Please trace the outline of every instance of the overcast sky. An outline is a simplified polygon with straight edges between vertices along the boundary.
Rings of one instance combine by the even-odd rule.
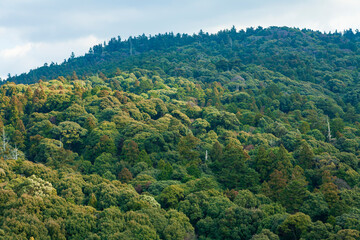
[[[150,35],[167,32],[182,33],[197,33],[201,29],[206,32],[212,33],[225,28],[230,28],[234,25],[238,30],[253,26],[284,26],[306,28],[328,32],[337,30],[341,31],[349,28],[360,29],[360,1],[356,0],[215,0],[126,0],[0,0],[0,77],[5,78],[9,72],[12,75],[23,73],[47,63],[55,62],[60,63],[73,52],[76,56],[83,55],[92,46],[114,37],[121,36],[122,39],[143,34]]]

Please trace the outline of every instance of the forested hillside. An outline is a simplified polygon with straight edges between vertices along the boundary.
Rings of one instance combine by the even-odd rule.
[[[360,75],[360,34],[350,31],[329,34],[307,30],[271,27],[238,31],[234,28],[211,35],[201,32],[194,36],[165,34],[152,37],[141,36],[123,41],[114,38],[104,45],[94,46],[84,57],[72,57],[60,65],[51,64],[8,79],[0,88],[0,239],[249,239],[258,240],[329,239],[360,239]]]

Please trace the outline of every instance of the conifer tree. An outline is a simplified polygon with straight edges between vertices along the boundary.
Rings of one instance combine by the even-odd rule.
[[[255,160],[255,168],[260,175],[260,179],[263,180],[261,181],[268,180],[269,175],[272,168],[272,163],[270,158],[268,156],[265,147],[261,146],[258,150]]]
[[[286,207],[289,212],[293,213],[299,210],[305,200],[309,194],[307,187],[308,183],[303,175],[303,169],[299,166],[297,166],[293,169],[291,178],[281,195],[281,200],[282,204]]]
[[[303,141],[303,142],[301,145],[298,150],[298,161],[301,166],[306,169],[309,168],[313,167],[314,163],[313,161],[314,155],[314,154],[311,148],[307,142],[305,141]]]
[[[232,140],[226,147],[221,161],[217,164],[219,167],[218,177],[220,182],[226,187],[230,189],[235,188],[239,189],[250,188],[250,189],[254,187],[258,184],[259,178],[258,173],[254,170],[248,167],[246,162],[249,158],[249,155],[245,152],[240,144]]]

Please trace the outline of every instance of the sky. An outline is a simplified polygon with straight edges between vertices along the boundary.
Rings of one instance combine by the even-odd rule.
[[[84,55],[92,46],[107,41],[111,38],[119,36],[123,39],[144,34],[151,35],[168,32],[194,34],[201,29],[205,32],[214,33],[220,30],[229,29],[234,25],[238,30],[252,27],[285,26],[318,30],[325,32],[348,29],[360,29],[360,1],[356,0],[175,0],[126,0],[0,0],[0,77],[3,79],[7,78],[8,74],[17,75],[52,62],[60,64],[74,52],[76,56]]]

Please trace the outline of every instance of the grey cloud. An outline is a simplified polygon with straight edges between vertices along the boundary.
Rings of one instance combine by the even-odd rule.
[[[355,22],[357,15],[356,7],[360,7],[357,3],[352,7],[351,16],[341,18],[350,12],[345,8],[352,4],[338,0],[305,0],[301,1],[293,0],[165,0],[139,0],[135,1],[123,0],[61,0],[0,0],[0,76],[5,76],[9,72],[18,74],[38,65],[45,59],[51,59],[55,62],[61,62],[65,56],[69,56],[71,51],[78,52],[79,39],[88,39],[89,36],[93,36],[101,42],[120,35],[123,39],[131,36],[136,36],[144,33],[153,35],[166,32],[195,33],[201,29],[213,32],[225,27],[230,28],[233,24],[238,28],[253,26],[285,25],[320,29],[327,30],[345,26]],[[47,48],[62,46],[58,51],[47,51],[34,47],[22,55],[21,61],[15,61],[7,59],[3,52],[13,48],[24,46],[29,43],[33,46],[41,46],[46,43]],[[84,48],[88,49],[90,42],[84,43]]]
[[[238,13],[240,16],[245,12],[260,6],[270,6],[269,1],[260,0],[250,1],[237,1],[231,0],[217,1],[205,0],[195,1],[186,0],[180,1],[165,1],[161,0],[151,1],[96,1],[92,0],[88,1],[48,1],[42,0],[30,1],[23,0],[21,1],[6,1],[1,5],[0,16],[0,26],[4,26],[8,27],[21,29],[22,35],[24,39],[39,41],[40,39],[51,40],[66,39],[74,37],[84,36],[89,33],[97,34],[104,37],[110,32],[112,34],[117,30],[120,35],[123,28],[127,34],[140,34],[143,32],[157,32],[166,30],[170,31],[177,28],[182,30],[193,27],[202,28],[197,25],[222,20],[217,18],[225,15]],[[272,1],[271,5],[282,4],[289,1]]]

